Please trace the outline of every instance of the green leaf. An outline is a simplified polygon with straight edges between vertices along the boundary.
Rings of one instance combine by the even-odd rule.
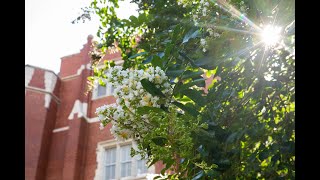
[[[146,20],[147,22],[147,14],[145,13],[141,13],[143,14],[139,14],[138,19],[139,23],[141,24],[145,23]]]
[[[205,98],[204,96],[203,98],[201,91],[198,91],[194,89],[188,89],[181,91],[182,94],[190,98],[191,99],[200,106],[205,106],[207,102]]]
[[[216,69],[211,70],[207,70],[206,75],[207,77],[211,77],[211,76],[216,74],[218,67],[214,68]]]
[[[136,17],[132,15],[132,16],[129,17],[129,18],[131,21],[132,25],[136,25],[139,21],[138,21],[137,17]]]
[[[144,89],[152,95],[155,96],[165,97],[165,96],[161,91],[161,90],[156,87],[155,84],[154,84],[148,80],[147,79],[143,79],[140,81]]]
[[[173,44],[168,44],[166,47],[165,51],[164,52],[164,56],[167,57],[169,56],[174,46]]]
[[[201,178],[202,176],[203,178],[204,172],[203,170],[199,171],[192,179],[193,180],[197,180]]]
[[[238,133],[239,132],[235,132],[231,134],[230,134],[227,139],[226,142],[227,143],[232,143],[236,140]]]
[[[183,69],[170,69],[168,68],[166,72],[166,75],[172,77],[177,77],[182,74],[185,70]]]
[[[138,107],[137,109],[137,113],[141,115],[147,114],[151,112],[160,113],[164,112],[162,109],[154,107],[144,106],[142,107]]]
[[[179,24],[178,23],[174,29],[172,36],[172,41],[175,42],[176,42],[179,36],[180,31],[181,33],[180,27],[181,29],[181,25]]]
[[[267,150],[263,150],[263,151],[259,153],[259,159],[262,161],[267,158],[268,158],[269,154],[269,151]]]
[[[195,110],[195,109],[184,105],[178,102],[173,102],[173,104],[180,108],[187,113],[188,113],[193,116],[196,117],[199,115],[199,112]]]
[[[152,179],[156,180],[162,178],[161,176],[156,176]]]
[[[184,53],[179,51],[180,52],[178,52],[180,56],[181,56],[189,62],[190,62],[190,63],[193,67],[198,68],[199,66],[195,64],[194,60],[193,60],[190,58]]]
[[[274,155],[271,159],[272,164],[275,165],[278,160],[280,160],[280,158],[281,158],[279,153],[278,153]]]
[[[152,55],[148,57],[141,63],[146,64],[150,63],[153,58],[153,55]]]
[[[216,67],[216,65],[213,57],[211,56],[205,56],[203,57],[198,59],[194,61],[194,62],[196,66],[201,67],[205,69],[215,69]]]
[[[192,78],[196,77],[200,75],[203,75],[204,73],[200,68],[198,71],[194,71],[188,70],[182,75],[181,79],[185,79]]]
[[[134,59],[136,57],[144,55],[148,53],[149,52],[141,52],[139,53],[129,57],[129,59]]]
[[[185,89],[187,89],[192,86],[196,85],[200,87],[204,87],[205,85],[205,79],[201,78],[203,79],[198,79],[190,82],[186,84],[182,84],[181,86],[176,88],[177,90],[177,92],[179,92]]]
[[[182,44],[183,43],[185,43],[189,41],[190,39],[198,37],[198,36],[200,33],[199,29],[193,29],[195,28],[191,29],[192,30],[188,31],[188,33],[184,36]]]
[[[162,59],[158,56],[153,56],[152,60],[151,61],[152,66],[156,67],[157,66],[161,68],[162,70],[163,66]]]
[[[164,146],[167,142],[168,140],[164,137],[154,137],[156,138],[152,138],[152,140],[156,145],[160,146]]]

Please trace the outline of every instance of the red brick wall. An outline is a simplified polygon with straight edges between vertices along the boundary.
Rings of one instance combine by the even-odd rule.
[[[61,100],[59,106],[54,99],[51,99],[50,106],[48,110],[44,107],[44,94],[27,90],[26,95],[25,108],[26,136],[25,153],[26,157],[25,162],[25,175],[27,180],[42,180],[46,179],[51,180],[93,180],[97,166],[96,157],[96,150],[98,142],[114,139],[109,130],[111,123],[103,130],[99,130],[99,122],[88,123],[84,117],[78,118],[76,113],[71,121],[68,118],[76,100],[80,100],[81,103],[88,102],[88,109],[87,114],[88,118],[92,118],[96,117],[96,108],[105,104],[115,103],[115,98],[111,96],[91,101],[91,92],[87,96],[85,93],[87,86],[87,77],[93,72],[85,68],[78,77],[76,72],[81,66],[89,63],[90,59],[88,55],[90,48],[92,38],[90,36],[87,42],[80,51],[79,53],[62,58],[59,78],[53,93]],[[44,89],[44,70],[36,68],[29,85]],[[120,53],[108,54],[104,59],[116,59],[120,58]],[[68,127],[70,128],[67,130],[53,133],[53,129]],[[163,165],[159,162],[156,166],[156,173],[162,169]],[[69,76],[75,76],[67,80],[63,78]]]
[[[60,89],[60,98],[61,102],[60,106],[58,110],[57,119],[55,124],[55,128],[59,128],[64,127],[68,125],[68,117],[71,112],[75,102],[79,97],[80,92],[81,94],[80,88],[81,82],[79,77],[76,77],[76,78],[69,80],[62,80],[61,86]]]
[[[80,171],[85,143],[84,139],[85,135],[85,131],[87,124],[87,122],[82,118],[76,118],[73,120],[69,121],[69,127],[66,144],[65,149],[63,169],[63,174],[62,179],[65,180],[79,180],[82,176],[82,172]]]
[[[67,131],[63,131],[55,133],[52,134],[52,139],[51,143],[50,150],[47,167],[46,174],[46,179],[49,180],[61,180],[62,178],[63,167],[64,161],[65,147],[67,139],[68,131],[67,129]]]
[[[88,124],[87,133],[86,155],[85,160],[85,165],[84,172],[83,177],[84,175],[84,180],[91,180],[93,179],[95,175],[95,171],[97,167],[96,155],[96,151],[98,142],[105,141],[109,139],[113,139],[113,137],[110,132],[109,129],[112,125],[110,123],[105,129],[101,130],[99,128],[99,122],[95,122],[97,123],[92,123]]]
[[[36,179],[38,166],[39,166],[39,160],[41,147],[42,137],[43,130],[44,126],[46,110],[44,108],[44,95],[37,92],[31,91],[27,91],[25,99],[25,178],[28,180],[32,180]]]
[[[44,76],[44,72],[45,74],[44,70],[40,69],[38,69],[34,68],[34,72],[31,80],[30,81],[29,86],[36,87],[41,89],[45,89]]]
[[[47,166],[49,149],[52,131],[54,123],[56,119],[56,114],[58,106],[57,102],[52,98],[50,104],[49,109],[45,108],[45,102],[44,98],[46,93],[36,90],[26,89],[25,104],[25,179],[30,180],[41,180],[45,178],[45,174]],[[32,78],[28,86],[44,90],[44,75],[45,69],[35,69]],[[54,89],[59,89],[59,78],[56,85]],[[57,97],[59,95],[57,91],[56,93]]]

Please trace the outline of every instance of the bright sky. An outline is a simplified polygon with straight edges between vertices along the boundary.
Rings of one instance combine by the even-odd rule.
[[[99,24],[98,17],[84,23],[73,24],[70,22],[80,15],[82,7],[88,6],[91,0],[26,0],[25,11],[25,55],[26,56],[25,63],[26,64],[32,65],[52,70],[57,73],[58,73],[60,69],[61,57],[76,53],[78,53],[86,42],[89,34],[96,36]],[[127,18],[131,15],[136,14],[137,6],[132,6],[129,1],[119,3],[121,7],[126,7],[117,11],[119,18]]]

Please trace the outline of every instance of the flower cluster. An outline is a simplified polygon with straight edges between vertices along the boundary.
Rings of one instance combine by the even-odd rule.
[[[206,17],[207,15],[209,5],[210,5],[208,1],[202,0],[200,0],[198,7],[195,11],[193,15],[193,20],[196,26],[198,25],[198,19],[202,17]]]
[[[141,117],[137,113],[137,108],[145,106],[154,107],[160,107],[161,105],[168,106],[170,102],[170,94],[172,93],[172,89],[165,72],[158,67],[150,67],[146,70],[126,69],[122,69],[122,66],[115,66],[110,68],[106,74],[106,78],[102,79],[105,83],[113,85],[115,89],[113,94],[116,99],[116,104],[106,105],[100,107],[95,110],[101,123],[101,128],[105,127],[110,121],[112,124],[111,133],[119,140],[124,140],[130,138],[136,137],[148,131],[150,126],[147,114]],[[156,88],[160,89],[165,96],[161,98],[157,96],[152,95],[144,89],[141,83],[141,79],[146,79],[152,83],[155,84]]]

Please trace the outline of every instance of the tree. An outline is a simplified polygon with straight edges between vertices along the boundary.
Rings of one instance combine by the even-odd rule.
[[[111,62],[105,62],[105,67],[101,69],[95,68],[93,76],[88,79],[94,81],[113,83],[119,87],[115,92],[118,107],[104,106],[97,110],[103,126],[110,122],[115,125],[112,131],[117,138],[134,138],[138,143],[139,149],[132,150],[132,155],[138,153],[147,158],[150,166],[161,159],[166,166],[161,173],[172,168],[172,173],[165,178],[170,179],[295,179],[295,173],[295,52],[295,40],[294,1],[286,0],[279,1],[271,0],[266,1],[242,0],[193,1],[177,0],[160,1],[142,0],[132,0],[139,6],[139,15],[124,19],[119,19],[114,10],[118,5],[118,0],[102,1],[93,0],[90,8],[100,17],[101,25],[97,34],[101,41],[97,48],[101,52],[112,46],[119,49],[125,62],[122,68],[116,66]],[[213,79],[205,92],[205,82],[209,77]],[[99,61],[99,56],[95,56],[94,61]],[[105,74],[106,69],[110,72]]]

